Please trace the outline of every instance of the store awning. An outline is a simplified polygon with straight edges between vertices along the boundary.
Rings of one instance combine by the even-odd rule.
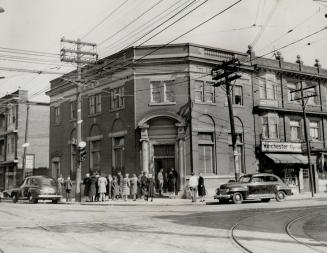
[[[267,157],[274,161],[274,163],[279,164],[308,164],[308,157],[300,154],[273,154],[269,153],[271,154],[265,154]],[[311,162],[314,161],[315,157],[311,157]]]

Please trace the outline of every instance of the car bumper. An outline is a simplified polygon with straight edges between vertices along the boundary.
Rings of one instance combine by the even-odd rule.
[[[40,199],[44,199],[53,200],[62,198],[62,195],[53,195],[41,194],[40,196],[39,194],[37,198]]]
[[[218,194],[220,195],[216,194],[214,197],[214,199],[219,199],[217,200],[224,199],[231,199],[232,197],[232,195],[230,194]]]

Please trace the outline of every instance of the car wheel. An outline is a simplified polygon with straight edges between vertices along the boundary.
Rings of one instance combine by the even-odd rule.
[[[276,194],[276,200],[279,202],[283,201],[283,199],[284,201],[286,196],[285,193],[282,191],[278,191]]]
[[[264,198],[266,199],[261,199],[262,202],[270,202],[270,198]]]
[[[39,201],[35,198],[34,198],[32,194],[29,194],[28,198],[29,202],[29,203],[34,204],[38,202]]]
[[[12,199],[13,203],[17,203],[18,202],[18,198],[17,194],[13,194]]]
[[[235,194],[234,192],[233,199],[233,203],[236,204],[241,204],[243,201],[243,197],[241,193],[240,192],[236,192]]]

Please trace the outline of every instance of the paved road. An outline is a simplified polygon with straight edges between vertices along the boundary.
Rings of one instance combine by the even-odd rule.
[[[144,206],[96,206],[40,204],[33,205],[24,203],[0,203],[0,252],[12,253],[19,252],[47,253],[60,252],[149,252],[153,253],[160,252],[241,252],[248,250],[247,252],[327,252],[327,200],[319,199],[309,200],[287,201],[280,203],[273,201],[269,203],[248,203],[240,205],[198,205],[158,206],[154,205]]]

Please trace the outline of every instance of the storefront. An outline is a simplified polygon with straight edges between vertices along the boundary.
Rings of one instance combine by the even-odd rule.
[[[310,192],[310,177],[308,163],[308,157],[303,152],[302,147],[302,143],[275,142],[267,141],[262,141],[261,148],[260,170],[263,172],[267,172],[272,173],[280,177],[288,186],[292,188],[293,193],[306,192]],[[317,182],[316,178],[317,178],[316,168],[317,160],[317,156],[311,156],[311,162],[313,170],[314,184],[314,189],[316,190]]]

